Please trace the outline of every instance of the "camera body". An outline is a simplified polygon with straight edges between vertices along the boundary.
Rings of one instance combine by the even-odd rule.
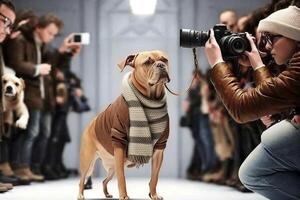
[[[214,33],[216,40],[219,45],[224,59],[229,59],[234,58],[244,53],[244,51],[251,51],[251,47],[249,42],[246,36],[246,33],[234,33],[227,29],[226,25],[220,24],[218,24],[213,27]],[[180,46],[182,47],[191,48],[205,46],[205,44],[209,38],[210,36],[210,31],[199,31],[187,29],[181,29],[180,32]]]
[[[90,42],[90,34],[88,33],[75,33],[73,37],[72,42],[78,43],[84,45],[88,45]]]

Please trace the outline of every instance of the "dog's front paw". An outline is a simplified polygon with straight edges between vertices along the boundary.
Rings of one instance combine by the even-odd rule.
[[[163,200],[163,197],[160,196],[156,194],[152,195],[149,193],[149,196],[151,200]]]
[[[26,129],[27,127],[28,121],[21,118],[17,120],[16,123],[16,127],[20,128],[21,129]]]

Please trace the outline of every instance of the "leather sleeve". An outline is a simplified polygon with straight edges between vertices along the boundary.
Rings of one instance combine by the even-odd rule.
[[[15,39],[10,41],[8,45],[6,46],[7,50],[7,59],[6,61],[8,66],[15,70],[17,74],[22,75],[31,76],[29,77],[34,77],[36,70],[36,66],[37,64],[33,62],[27,61],[26,56],[27,52],[26,51],[26,41],[21,37],[19,37]]]
[[[267,67],[262,67],[262,68],[255,70],[254,71],[254,80],[256,85],[260,84],[262,82],[268,78],[271,78],[272,76],[272,75],[269,71]]]
[[[300,59],[291,59],[290,64],[285,71],[284,71],[276,77],[268,78],[261,78],[265,76],[268,77],[267,71],[258,71],[255,75],[255,79],[260,82],[256,87],[246,90],[241,89],[237,79],[234,75],[230,66],[225,63],[220,63],[215,66],[214,67],[211,72],[211,80],[223,102],[230,114],[237,122],[243,123],[255,120],[265,115],[278,113],[282,111],[296,106],[300,104]],[[299,58],[300,54],[297,54]]]

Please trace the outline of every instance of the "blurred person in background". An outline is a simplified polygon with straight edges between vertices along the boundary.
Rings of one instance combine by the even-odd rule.
[[[192,180],[196,180],[200,178],[202,172],[201,167],[202,157],[201,159],[202,150],[201,145],[202,147],[202,143],[199,143],[199,139],[200,129],[199,124],[201,112],[200,108],[201,104],[200,87],[201,83],[201,79],[203,79],[203,76],[200,70],[195,71],[194,69],[193,73],[193,77],[197,76],[198,77],[193,80],[191,88],[188,93],[188,97],[183,101],[182,106],[185,113],[185,114],[181,119],[180,125],[183,127],[187,127],[191,130],[193,141],[194,139],[194,145],[192,157],[189,166],[187,170],[187,178]]]
[[[16,39],[12,40],[6,45],[7,52],[7,64],[16,71],[16,74],[24,79],[26,84],[25,91],[25,102],[29,110],[30,116],[29,122],[26,131],[20,131],[14,144],[18,149],[12,154],[12,164],[16,175],[20,177],[27,177],[33,181],[43,181],[44,177],[41,175],[33,173],[30,167],[35,167],[43,162],[45,151],[47,144],[47,139],[50,135],[51,115],[48,108],[45,108],[45,101],[49,100],[49,96],[46,96],[50,90],[54,89],[51,85],[45,88],[45,81],[47,83],[51,77],[51,73],[50,72],[52,67],[63,66],[61,63],[69,61],[69,49],[71,45],[69,38],[65,39],[58,50],[51,52],[47,49],[47,45],[52,41],[59,32],[63,24],[61,20],[56,16],[52,14],[46,14],[38,19],[38,23],[21,30],[22,33]],[[39,134],[40,134],[39,142],[35,152],[32,151],[33,146],[36,139]],[[46,124],[41,125],[44,129],[41,131],[40,126],[41,121]],[[32,163],[32,154],[36,155],[33,160],[37,163]],[[40,120],[45,116],[48,120]],[[32,20],[32,24],[36,21]],[[13,54],[9,53],[11,52],[16,52]]]
[[[15,8],[11,1],[7,0],[0,0],[0,43],[4,43],[3,42],[7,36],[11,33],[12,29],[16,16],[15,12]],[[7,162],[7,157],[5,145],[6,147],[6,141],[2,141],[2,137],[4,136],[5,132],[4,128],[3,103],[2,80],[0,83],[1,98],[0,96],[0,163],[2,164]],[[0,168],[0,192],[5,192],[12,188],[12,184],[5,184],[15,180],[12,180],[8,177],[2,174],[2,170]],[[3,60],[2,47],[0,47],[0,73],[1,77],[2,77],[5,64]]]
[[[219,16],[219,23],[222,24],[226,25],[228,29],[234,32],[237,32],[237,26],[238,18],[236,12],[233,10],[225,10],[221,12]]]

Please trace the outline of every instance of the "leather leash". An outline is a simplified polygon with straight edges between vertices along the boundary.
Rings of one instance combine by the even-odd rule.
[[[184,94],[189,92],[191,90],[192,84],[195,79],[200,80],[200,78],[198,74],[199,73],[194,73],[193,79],[192,80],[188,88],[189,89],[187,89],[183,92],[181,93],[177,92],[179,93],[171,91],[166,84],[166,83],[164,84],[167,90],[172,94],[176,96],[180,96]],[[199,68],[197,56],[196,52],[196,48],[191,49],[193,50],[194,64],[195,68],[195,72],[198,72],[196,71],[201,70]]]

